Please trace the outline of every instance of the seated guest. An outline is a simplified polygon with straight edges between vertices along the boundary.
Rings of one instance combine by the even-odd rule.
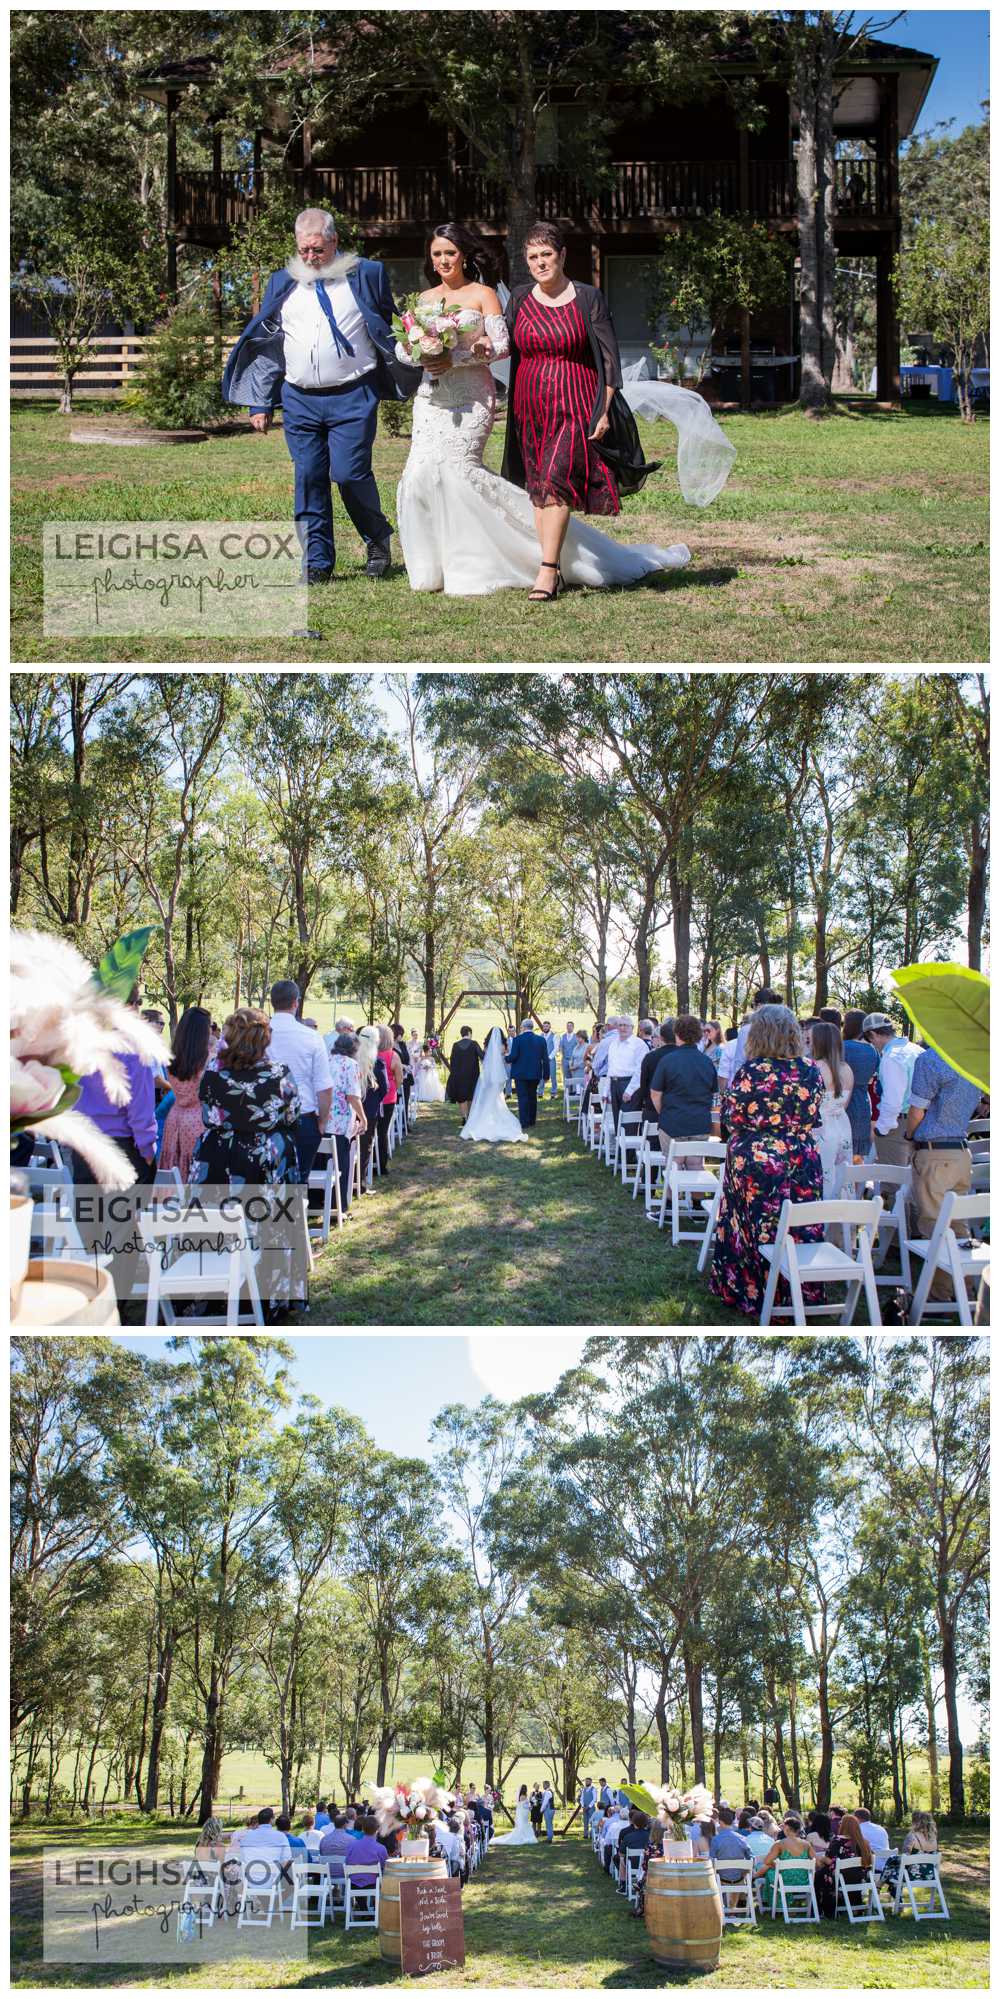
[[[762,1881],[762,1900],[765,1907],[769,1905],[775,1882],[774,1868],[778,1859],[799,1859],[810,1861],[814,1859],[813,1851],[804,1837],[802,1817],[794,1811],[785,1814],[781,1831],[768,1852],[755,1868],[755,1878]],[[808,1873],[804,1870],[785,1876],[788,1885],[802,1886],[808,1879]]]
[[[605,1871],[610,1873],[618,1836],[627,1823],[627,1816],[617,1804],[612,1804],[607,1811],[601,1826],[600,1837],[600,1854]]]
[[[620,1882],[624,1884],[626,1877],[626,1853],[644,1852],[648,1846],[650,1822],[648,1816],[637,1807],[630,1807],[627,1823],[618,1834],[616,1845],[618,1876]]]
[[[269,1185],[295,1179],[298,1168],[292,1135],[299,1118],[299,1099],[287,1068],[268,1055],[272,1023],[261,1009],[243,1006],[224,1023],[225,1053],[217,1070],[205,1069],[199,1088],[204,1128],[195,1150],[190,1176],[192,1183]]]
[[[873,1866],[873,1856],[864,1833],[855,1816],[846,1813],[841,1820],[839,1831],[832,1835],[826,1854],[817,1864],[816,1877],[816,1895],[821,1916],[832,1919],[836,1916],[836,1861],[858,1863],[842,1868],[842,1878],[849,1889],[861,1886],[864,1874]]]
[[[671,1138],[707,1138],[718,1133],[718,1122],[713,1117],[713,1102],[717,1086],[717,1072],[710,1060],[700,1051],[701,1023],[694,1015],[684,1013],[674,1023],[676,1046],[663,1052],[650,1080],[650,1100],[659,1125],[660,1144],[666,1155]]]
[[[228,1851],[232,1854],[238,1854],[245,1840],[256,1831],[259,1822],[257,1814],[253,1814],[248,1820],[245,1827],[234,1831],[230,1834]]]
[[[631,1079],[629,1091],[625,1100],[625,1107],[631,1111],[640,1110],[645,1121],[656,1122],[656,1113],[650,1097],[650,1086],[661,1057],[666,1049],[676,1047],[673,1019],[662,1021],[652,1038],[648,1047]]]
[[[747,1814],[745,1825],[741,1813],[740,1833],[755,1861],[760,1861],[769,1853],[778,1829],[775,1827],[773,1832],[766,1830],[761,1812]]]
[[[325,1799],[318,1802],[315,1817],[315,1830],[321,1831],[331,1826],[331,1816]]]
[[[311,1811],[306,1811],[302,1817],[299,1829],[300,1835],[311,1857],[318,1852],[322,1837],[322,1831],[317,1829],[315,1821],[316,1815]]]
[[[307,1856],[308,1848],[306,1840],[292,1831],[290,1817],[284,1814],[275,1819],[275,1829],[284,1834],[292,1851],[293,1858],[301,1858]]]
[[[936,1822],[930,1814],[922,1811],[913,1811],[910,1828],[904,1837],[900,1853],[890,1853],[886,1855],[880,1878],[894,1888],[898,1881],[901,1855],[910,1855],[918,1853],[935,1854],[939,1851],[939,1837]],[[931,1866],[910,1870],[911,1878],[924,1879],[932,1878],[934,1870]]]
[[[223,1860],[230,1848],[221,1821],[214,1816],[207,1819],[200,1828],[195,1847],[195,1856],[199,1861],[214,1860]]]
[[[207,1009],[195,1006],[185,1009],[175,1029],[167,1076],[173,1099],[164,1123],[158,1162],[160,1169],[177,1168],[184,1185],[189,1181],[194,1152],[203,1130],[202,1108],[199,1094],[201,1079],[209,1062],[211,1017]]]
[[[806,1838],[818,1858],[826,1852],[832,1833],[831,1823],[828,1815],[815,1809],[808,1813],[806,1820]]]
[[[331,1879],[342,1880],[345,1856],[354,1856],[356,1842],[347,1829],[347,1815],[343,1811],[334,1814],[332,1823],[324,1830],[319,1849],[320,1858],[327,1860]]]
[[[705,1859],[709,1858],[711,1844],[716,1832],[715,1821],[691,1821],[687,1828],[687,1835],[692,1848],[693,1857],[697,1859]]]
[[[741,1833],[736,1830],[736,1814],[729,1805],[720,1804],[718,1811],[719,1828],[710,1843],[708,1856],[716,1865],[716,1870],[721,1881],[739,1881],[739,1874],[728,1873],[718,1864],[727,1859],[747,1860],[755,1858],[751,1848]]]
[[[357,1060],[360,1050],[359,1036],[344,1034],[338,1035],[328,1059],[331,1082],[331,1105],[326,1129],[333,1136],[337,1162],[342,1212],[346,1215],[351,1199],[351,1181],[350,1170],[352,1137],[363,1135],[367,1124],[362,1100],[360,1071]]]
[[[450,1875],[454,1877],[461,1875],[464,1869],[465,1849],[458,1817],[453,1815],[446,1820],[438,1819],[434,1826],[434,1841],[437,1849],[448,1862]]]
[[[256,1827],[242,1836],[240,1843],[240,1856],[246,1861],[251,1855],[287,1861],[292,1851],[286,1833],[276,1826],[273,1808],[267,1806],[258,1812]]]
[[[890,1841],[887,1829],[873,1819],[872,1815],[864,1808],[859,1808],[854,1815],[863,1832],[873,1856],[877,1874],[881,1872],[890,1847]]]
[[[362,1863],[371,1863],[373,1871],[360,1876],[351,1874],[355,1884],[362,1887],[374,1887],[377,1875],[381,1875],[388,1858],[386,1846],[377,1838],[378,1828],[377,1818],[369,1815],[362,1820],[358,1837],[347,1854],[345,1864],[353,1868]]]
[[[767,1004],[753,1015],[747,1038],[747,1059],[736,1073],[726,1101],[730,1137],[713,1256],[710,1290],[731,1307],[749,1316],[759,1316],[767,1281],[767,1266],[760,1252],[760,1242],[773,1242],[784,1201],[805,1202],[822,1198],[822,1166],[815,1136],[820,1121],[824,1091],[822,1078],[813,1064],[802,1058],[800,1033],[793,1015],[784,1006]],[[822,1223],[803,1231],[797,1240],[822,1241]],[[822,1303],[816,1285],[803,1287],[806,1304]],[[779,1281],[777,1303],[788,1304],[787,1283]]]

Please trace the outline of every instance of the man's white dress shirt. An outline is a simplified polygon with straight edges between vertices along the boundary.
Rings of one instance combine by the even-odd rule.
[[[630,1078],[648,1051],[648,1044],[636,1036],[632,1035],[622,1040],[617,1033],[609,1048],[607,1072],[612,1079],[624,1080]]]
[[[346,279],[327,279],[325,292],[340,330],[354,350],[353,354],[340,354],[313,283],[298,283],[281,306],[281,322],[284,339],[285,379],[293,386],[310,389],[340,387],[372,372],[376,365],[376,351],[356,299]]]
[[[901,1036],[897,1036],[885,1044],[880,1060],[878,1074],[880,1090],[879,1110],[874,1130],[884,1136],[892,1132],[910,1106],[910,1088],[913,1070],[920,1051],[918,1045]]]
[[[317,1030],[308,1028],[288,1010],[272,1015],[269,1053],[272,1059],[287,1066],[300,1098],[301,1115],[318,1114],[318,1092],[332,1089],[332,1077],[327,1049],[322,1036]]]

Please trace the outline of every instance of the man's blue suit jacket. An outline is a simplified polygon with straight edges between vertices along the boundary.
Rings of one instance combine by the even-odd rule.
[[[280,405],[284,371],[284,343],[279,309],[297,282],[285,268],[270,277],[260,310],[248,323],[227,361],[221,389],[225,402],[249,408],[253,414],[270,413]],[[421,371],[401,365],[395,358],[395,339],[390,327],[394,308],[388,272],[382,263],[360,257],[348,270],[345,278],[356,300],[376,351],[376,389],[379,400],[405,400],[414,393],[421,379]]]
[[[550,1061],[544,1037],[532,1032],[523,1032],[516,1036],[509,1045],[508,1060],[512,1080],[533,1081],[550,1080]]]

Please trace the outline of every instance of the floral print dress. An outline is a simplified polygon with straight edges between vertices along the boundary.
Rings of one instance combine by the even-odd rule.
[[[750,1317],[759,1316],[769,1269],[758,1244],[775,1240],[783,1201],[804,1202],[823,1198],[823,1170],[814,1135],[820,1119],[825,1087],[819,1072],[811,1062],[798,1058],[783,1061],[761,1060],[744,1063],[737,1072],[725,1101],[730,1134],[709,1289],[731,1307]],[[797,1241],[822,1241],[822,1224],[797,1233]],[[822,1303],[822,1286],[804,1286],[805,1303]],[[789,1304],[788,1285],[779,1281],[776,1303]]]
[[[300,1100],[286,1065],[266,1060],[252,1068],[236,1071],[223,1067],[206,1070],[199,1085],[204,1129],[196,1149],[190,1177],[193,1183],[268,1185],[295,1178],[297,1169],[291,1131],[300,1116]]]

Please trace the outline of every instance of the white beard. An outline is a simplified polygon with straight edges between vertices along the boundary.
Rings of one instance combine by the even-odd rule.
[[[335,254],[327,263],[320,267],[308,266],[297,252],[289,258],[285,268],[295,281],[304,285],[314,285],[318,281],[328,282],[342,280],[361,259],[353,252]]]

